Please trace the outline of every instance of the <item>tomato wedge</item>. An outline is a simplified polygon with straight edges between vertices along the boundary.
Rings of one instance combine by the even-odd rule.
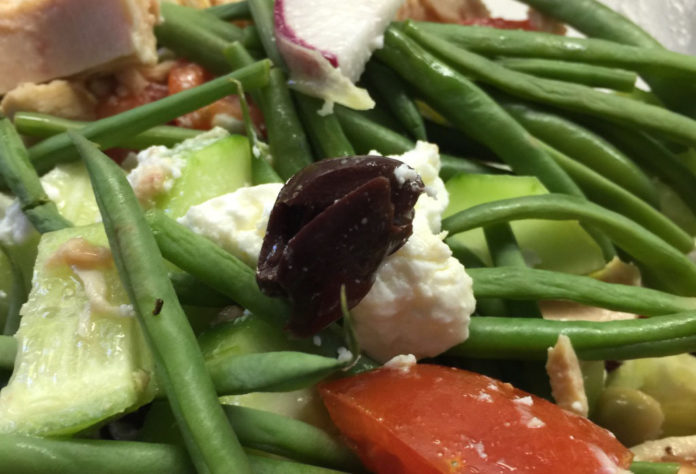
[[[444,366],[417,364],[407,371],[385,368],[321,384],[319,390],[332,419],[369,469],[381,474],[474,473],[540,473],[613,474],[628,467],[632,458],[631,452],[619,443],[610,432],[545,400],[483,375]]]

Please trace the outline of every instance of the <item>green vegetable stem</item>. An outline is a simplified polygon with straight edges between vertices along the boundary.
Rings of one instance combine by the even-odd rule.
[[[369,85],[376,91],[379,98],[383,99],[386,105],[399,122],[410,134],[414,139],[421,140],[427,140],[427,136],[424,121],[414,101],[408,93],[405,85],[399,76],[398,76],[388,68],[376,61],[369,61],[366,67],[365,74],[365,78]]]
[[[0,172],[5,182],[16,196],[20,203],[22,209],[37,230],[42,233],[57,230],[72,225],[69,221],[61,216],[54,202],[50,200],[43,188],[35,169],[30,162],[26,148],[9,119],[0,116]]]
[[[647,288],[603,282],[594,278],[544,270],[525,268],[503,267],[499,268],[467,268],[467,272],[472,277],[474,284],[474,292],[477,297],[489,298],[547,300],[560,299],[646,316],[657,316],[681,312],[696,311],[696,298],[678,296]]]
[[[558,60],[527,58],[503,58],[496,61],[509,69],[537,76],[585,85],[591,87],[613,89],[620,91],[629,92],[634,89],[638,76],[635,72],[619,69]]]
[[[23,135],[41,138],[46,138],[71,130],[79,130],[88,125],[89,122],[76,121],[34,112],[17,112],[13,118],[13,122],[18,132]],[[156,145],[171,147],[185,140],[199,135],[202,131],[175,126],[159,125],[151,128],[133,137],[124,137],[124,141],[116,145],[126,148],[140,150]]]

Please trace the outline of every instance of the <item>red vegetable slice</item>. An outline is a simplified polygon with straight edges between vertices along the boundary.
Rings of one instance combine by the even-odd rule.
[[[565,472],[580,474],[614,473],[629,466],[632,455],[610,432],[545,400],[483,375],[448,367],[422,364],[414,366],[408,371],[384,368],[320,385],[320,393],[333,420],[369,469],[386,474],[469,473],[516,473],[554,474]]]

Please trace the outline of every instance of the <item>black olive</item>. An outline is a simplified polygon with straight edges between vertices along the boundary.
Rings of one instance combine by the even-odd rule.
[[[400,173],[401,179],[394,172],[404,163],[390,158],[370,156],[356,156],[325,160],[306,167],[290,179],[280,192],[270,216],[258,263],[256,277],[261,290],[268,295],[288,298],[294,310],[287,328],[296,335],[303,336],[314,334],[341,317],[340,304],[340,287],[345,286],[349,307],[355,306],[367,293],[374,282],[375,273],[384,258],[402,246],[411,234],[415,203],[425,187],[420,178],[412,172],[413,178],[407,179],[408,173]]]

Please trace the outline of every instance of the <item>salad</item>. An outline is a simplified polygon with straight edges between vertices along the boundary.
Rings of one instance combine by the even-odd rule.
[[[695,347],[696,125],[691,81],[696,71],[695,58],[668,50],[636,24],[595,0],[523,0],[531,8],[523,21],[496,18],[481,1],[246,0],[229,3],[104,0],[81,9],[79,1],[16,1],[0,6],[7,29],[0,32],[8,74],[0,79],[0,329],[0,472],[233,473],[474,473],[688,473],[696,466]]]

